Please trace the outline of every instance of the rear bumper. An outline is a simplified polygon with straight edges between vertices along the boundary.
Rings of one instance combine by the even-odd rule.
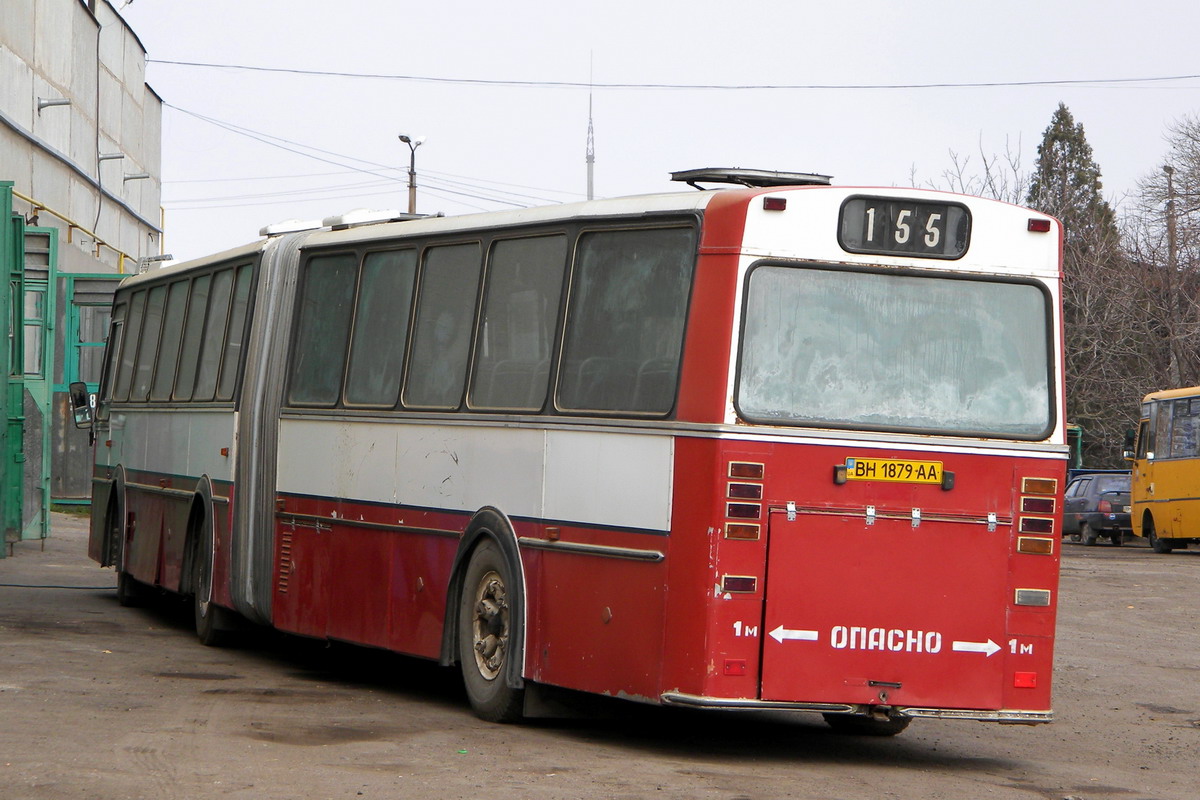
[[[1112,532],[1121,531],[1127,533],[1132,533],[1131,519],[1129,513],[1119,513],[1111,514],[1096,512],[1084,515],[1084,519],[1092,530],[1100,532]]]
[[[758,700],[733,698],[710,698],[675,692],[668,692],[661,695],[662,702],[667,705],[730,710],[788,710],[861,715],[870,716],[885,709],[878,706],[850,704],[832,704]],[[964,709],[924,708],[896,706],[886,708],[890,714],[896,716],[922,718],[956,719],[997,722],[1003,724],[1021,724],[1032,725],[1052,722],[1054,718],[1053,711]]]

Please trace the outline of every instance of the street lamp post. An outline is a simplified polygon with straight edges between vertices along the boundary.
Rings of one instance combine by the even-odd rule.
[[[416,214],[416,185],[415,152],[417,148],[425,141],[425,137],[413,137],[406,134],[400,134],[398,138],[410,148],[410,159],[408,191],[408,214]]]

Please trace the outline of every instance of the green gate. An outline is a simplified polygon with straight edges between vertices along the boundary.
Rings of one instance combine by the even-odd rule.
[[[11,543],[20,539],[23,531],[24,423],[24,378],[23,374],[24,308],[23,284],[24,262],[24,218],[12,211],[12,182],[0,181],[0,305],[6,317],[7,342],[0,343],[0,373],[3,377],[3,415],[0,427],[0,529],[3,533],[3,543],[0,547],[0,558],[5,556]]]

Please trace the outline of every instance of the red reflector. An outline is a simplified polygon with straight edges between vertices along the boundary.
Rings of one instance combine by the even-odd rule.
[[[1031,232],[1049,232],[1051,228],[1050,220],[1046,219],[1030,218],[1028,221],[1028,230]]]
[[[738,499],[749,499],[758,500],[762,499],[763,486],[760,484],[736,483],[728,483],[728,497]]]
[[[764,210],[781,211],[786,209],[786,198],[769,196],[763,198],[763,206]]]
[[[731,462],[729,466],[729,477],[735,478],[757,480],[762,480],[764,476],[764,465],[759,463],[739,462]]]
[[[1021,502],[1021,512],[1047,514],[1055,512],[1055,498],[1022,497]]]
[[[727,503],[727,517],[739,519],[758,519],[760,516],[761,506],[757,504],[741,503]]]
[[[1025,517],[1021,517],[1019,521],[1019,531],[1022,533],[1043,533],[1048,534],[1053,532],[1053,519],[1049,518]]]
[[[752,593],[756,591],[757,579],[751,576],[737,576],[725,575],[722,581],[722,592]]]
[[[1014,672],[1014,688],[1036,688],[1037,684],[1037,673],[1033,672]]]
[[[747,674],[747,663],[745,659],[726,659],[724,663],[724,674],[728,676],[743,676]]]

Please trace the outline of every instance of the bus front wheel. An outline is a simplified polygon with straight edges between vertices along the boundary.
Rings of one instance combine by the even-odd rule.
[[[519,657],[520,644],[512,639],[516,610],[509,588],[514,585],[508,563],[493,540],[485,538],[473,551],[465,573],[459,607],[458,628],[459,659],[468,698],[475,714],[486,721],[507,723],[520,720],[523,703],[523,690],[510,686],[507,679],[510,661]]]

